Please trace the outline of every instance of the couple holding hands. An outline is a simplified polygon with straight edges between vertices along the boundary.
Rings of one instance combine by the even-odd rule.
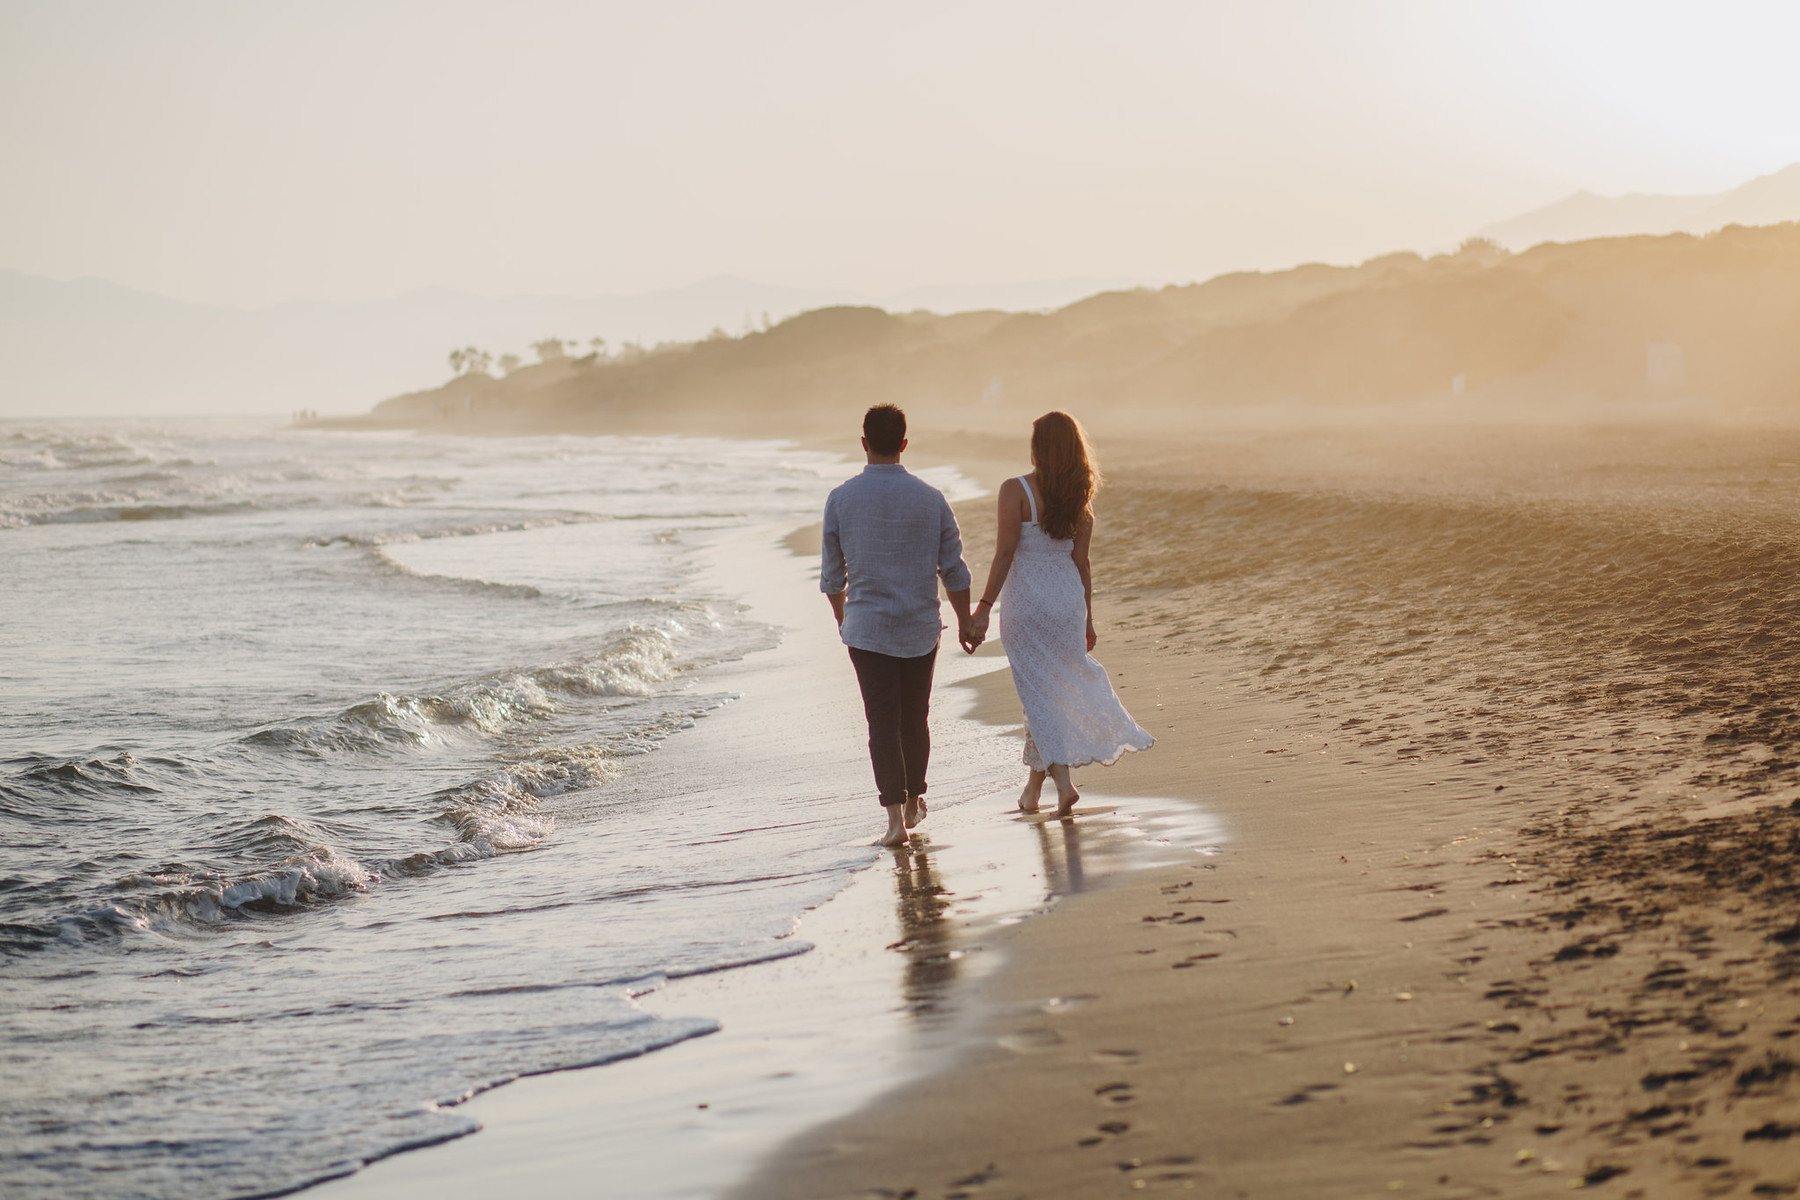
[[[1049,412],[1032,423],[1031,472],[1006,481],[999,490],[996,550],[982,598],[970,607],[971,573],[963,560],[960,531],[946,497],[899,465],[907,443],[905,414],[892,404],[868,409],[862,427],[868,466],[829,494],[824,513],[821,579],[857,674],[869,730],[869,748],[880,802],[889,816],[882,846],[900,846],[926,814],[929,696],[940,633],[939,578],[959,619],[959,644],[971,654],[985,641],[995,604],[1002,601],[1001,636],[1028,726],[1023,759],[1030,772],[1017,807],[1035,814],[1046,776],[1056,786],[1058,818],[1069,817],[1079,797],[1068,771],[1093,762],[1112,764],[1126,751],[1147,749],[1155,740],[1124,710],[1102,666],[1089,655],[1097,640],[1092,618],[1089,550],[1093,529],[1092,499],[1100,478],[1081,425],[1064,412]]]

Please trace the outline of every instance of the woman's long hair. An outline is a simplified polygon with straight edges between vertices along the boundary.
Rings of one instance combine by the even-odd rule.
[[[1061,411],[1051,411],[1034,421],[1030,446],[1032,463],[1036,469],[1042,507],[1039,524],[1047,535],[1058,540],[1074,538],[1084,519],[1091,517],[1091,501],[1102,480],[1093,452],[1082,428],[1075,418]]]

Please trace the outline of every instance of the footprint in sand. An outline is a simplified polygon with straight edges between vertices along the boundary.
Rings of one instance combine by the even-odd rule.
[[[1046,1050],[1062,1043],[1062,1037],[1054,1030],[1043,1028],[1028,1028],[1004,1035],[997,1039],[999,1045],[1016,1053],[1030,1053]]]
[[[1097,1063],[1114,1065],[1136,1063],[1141,1056],[1136,1050],[1108,1050],[1093,1051],[1090,1055],[1091,1060]]]
[[[1441,906],[1410,915],[1397,918],[1398,922],[1407,923],[1416,922],[1434,918],[1448,914],[1450,910]]]
[[[1186,969],[1191,968],[1204,961],[1221,957],[1219,952],[1208,952],[1192,955],[1179,962],[1171,964],[1171,969]]]
[[[1324,1083],[1311,1085],[1300,1092],[1293,1093],[1275,1102],[1276,1104],[1286,1106],[1295,1106],[1306,1103],[1315,1098],[1315,1094],[1327,1092],[1339,1088],[1337,1084]]]
[[[1142,917],[1142,922],[1152,924],[1164,923],[1182,925],[1201,923],[1207,919],[1204,915],[1190,914],[1185,910],[1177,910],[1167,915],[1146,915]]]
[[[1131,1129],[1129,1123],[1121,1121],[1111,1121],[1099,1124],[1096,1128],[1098,1136],[1091,1136],[1078,1140],[1076,1146],[1085,1148],[1102,1144],[1109,1138],[1120,1136]]]
[[[1116,1105],[1126,1105],[1134,1102],[1136,1098],[1133,1087],[1129,1082],[1111,1082],[1095,1089],[1094,1094],[1105,1103]]]
[[[944,1200],[967,1200],[973,1196],[999,1173],[996,1164],[990,1163],[983,1169],[954,1181],[950,1185],[951,1190],[944,1194]]]
[[[1131,1177],[1133,1190],[1140,1190],[1160,1186],[1182,1185],[1188,1188],[1192,1187],[1192,1180],[1198,1178],[1198,1172],[1181,1168],[1193,1167],[1197,1161],[1190,1155],[1173,1155],[1149,1161],[1134,1159],[1124,1160],[1115,1164],[1121,1173]]]

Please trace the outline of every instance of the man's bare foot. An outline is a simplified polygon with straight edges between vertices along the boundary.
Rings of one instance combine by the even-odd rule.
[[[1067,818],[1071,816],[1075,805],[1080,799],[1079,791],[1071,790],[1066,793],[1059,793],[1056,815],[1059,818]]]
[[[907,845],[909,841],[908,833],[903,817],[903,805],[886,805],[885,807],[889,821],[887,832],[876,844],[881,847],[896,848]]]
[[[915,795],[908,797],[903,807],[903,821],[905,828],[910,829],[922,822],[928,814],[928,806],[924,795]]]

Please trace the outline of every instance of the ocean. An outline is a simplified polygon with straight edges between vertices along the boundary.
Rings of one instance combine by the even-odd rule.
[[[794,924],[876,859],[872,800],[810,794],[799,818],[765,819],[766,791],[690,804],[676,789],[613,787],[641,760],[734,699],[717,670],[777,645],[781,629],[752,617],[716,566],[719,548],[767,542],[816,517],[827,490],[856,469],[840,458],[783,444],[666,437],[471,438],[282,430],[255,423],[193,422],[0,425],[0,990],[0,1190],[10,1196],[202,1198],[280,1193],[475,1128],[457,1102],[517,1076],[633,1057],[713,1032],[713,1018],[653,1016],[636,1002],[666,979],[736,968],[806,951]],[[939,771],[973,792],[1012,779],[1016,746],[963,754]],[[958,499],[980,490],[945,467],[919,472]]]

